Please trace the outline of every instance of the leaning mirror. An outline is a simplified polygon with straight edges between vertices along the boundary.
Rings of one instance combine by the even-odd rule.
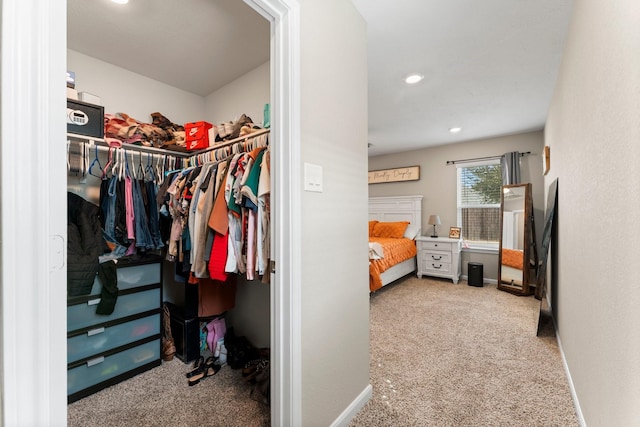
[[[536,248],[531,243],[535,241],[533,222],[531,190],[531,183],[522,184],[506,185],[502,187],[501,202],[501,231],[499,251],[498,288],[519,295],[527,295],[531,294],[530,277],[531,264],[535,267],[538,260],[531,262],[531,247]]]

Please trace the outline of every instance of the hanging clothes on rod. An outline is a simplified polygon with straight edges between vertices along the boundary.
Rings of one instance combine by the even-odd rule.
[[[163,201],[161,210],[170,213],[172,221],[167,260],[182,263],[183,275],[188,270],[187,280],[194,284],[211,279],[224,282],[231,274],[246,274],[247,279],[252,280],[261,275],[268,284],[268,234],[270,210],[269,198],[270,154],[268,133],[264,133],[205,153],[201,153],[190,158],[190,166],[180,171],[173,171],[167,178],[167,183],[159,190],[158,199]]]
[[[269,210],[268,198],[269,166],[269,130],[265,129],[194,153],[169,153],[165,150],[140,146],[106,146],[104,141],[72,138],[68,142],[68,168],[92,179],[100,179],[100,195],[101,223],[114,257],[167,247],[167,259],[180,264],[186,278],[196,282],[202,279],[225,280],[230,273],[246,274],[251,281],[258,273],[267,283]]]
[[[67,144],[78,149],[69,150],[70,157],[74,153],[81,153],[81,158],[69,160],[68,163],[82,164],[83,184],[87,183],[84,177],[99,181],[99,195],[100,221],[105,239],[112,252],[106,257],[113,258],[156,250],[164,247],[160,229],[160,219],[156,198],[158,186],[164,178],[164,172],[168,167],[183,166],[184,161],[165,154],[145,153],[123,147],[109,147],[97,144],[93,141],[70,139]],[[102,155],[104,162],[99,159]]]

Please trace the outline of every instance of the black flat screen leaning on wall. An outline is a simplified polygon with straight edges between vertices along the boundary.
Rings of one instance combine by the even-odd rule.
[[[550,185],[548,195],[544,226],[542,237],[541,254],[541,264],[538,271],[537,282],[538,284],[542,284],[543,292],[546,287],[546,273],[549,250],[552,234],[557,198],[558,179],[556,178]],[[538,295],[539,299],[542,295]]]
[[[557,198],[558,180],[556,179],[550,185],[548,194],[546,214],[542,238],[541,255],[540,259],[541,263],[537,277],[536,298],[541,299],[537,336],[555,336],[555,330],[552,310],[548,300],[546,275],[550,244],[551,244],[554,228],[554,224],[557,211]]]

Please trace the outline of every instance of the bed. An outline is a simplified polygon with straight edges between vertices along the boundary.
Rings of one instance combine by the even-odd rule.
[[[523,275],[524,253],[522,250],[516,249],[502,248],[501,267],[501,274],[500,278],[502,283],[510,285],[515,285],[522,286],[523,282]]]
[[[370,291],[374,292],[394,281],[416,271],[416,252],[415,237],[421,233],[422,208],[421,210],[423,196],[419,195],[407,196],[373,197],[369,198],[369,222],[370,236],[380,228],[390,230],[387,224],[402,223],[408,223],[401,237],[388,237],[372,236],[369,240]]]

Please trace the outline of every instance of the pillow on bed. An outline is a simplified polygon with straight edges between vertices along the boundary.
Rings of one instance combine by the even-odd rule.
[[[373,233],[373,237],[394,238],[402,238],[409,223],[408,221],[402,221],[400,222],[379,222],[374,225]]]
[[[373,237],[373,233],[374,227],[379,221],[375,220],[371,220],[368,222],[369,228],[369,236],[372,237]]]
[[[409,224],[406,229],[403,237],[409,239],[413,240],[420,234],[421,230],[421,228],[416,225],[410,224]]]

